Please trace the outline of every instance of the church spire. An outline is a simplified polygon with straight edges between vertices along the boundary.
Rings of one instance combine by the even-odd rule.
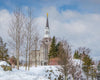
[[[48,16],[48,12],[47,14],[47,19],[45,28],[44,32],[45,31],[44,37],[46,38],[50,38],[50,32],[49,27]]]
[[[46,27],[50,28],[49,27],[48,16],[48,12],[47,15]]]

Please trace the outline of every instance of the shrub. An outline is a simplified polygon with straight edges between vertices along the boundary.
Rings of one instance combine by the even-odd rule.
[[[63,80],[63,76],[61,75],[59,75],[58,80]]]
[[[12,71],[12,70],[11,66],[3,65],[0,66],[2,67],[4,71]]]

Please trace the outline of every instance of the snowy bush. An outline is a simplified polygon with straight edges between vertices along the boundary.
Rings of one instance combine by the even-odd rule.
[[[0,66],[3,65],[11,66],[5,61],[0,61]]]
[[[3,69],[5,71],[11,71],[12,69],[10,65],[5,61],[1,61],[0,64],[0,65]]]
[[[11,66],[3,65],[0,66],[2,67],[4,71],[11,71],[12,70]]]

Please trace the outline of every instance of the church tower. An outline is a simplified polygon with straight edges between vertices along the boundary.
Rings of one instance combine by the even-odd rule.
[[[48,14],[47,12],[47,17],[45,29],[44,32],[45,30],[44,38],[50,38],[50,34],[49,25],[48,18]]]
[[[46,44],[49,44],[50,40],[51,42],[50,31],[48,18],[48,12],[47,14],[46,25],[44,31],[44,36],[43,40],[44,40]]]
[[[48,17],[48,12],[47,14],[46,25],[44,31],[44,35],[40,49],[41,54],[40,52],[41,55],[41,59],[42,65],[47,65],[48,63],[48,56],[51,42],[50,31]]]

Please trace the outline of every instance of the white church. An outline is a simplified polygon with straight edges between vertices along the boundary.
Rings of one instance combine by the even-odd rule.
[[[37,56],[36,60],[37,58],[37,65],[48,65],[48,56],[51,42],[50,31],[48,18],[48,14],[47,12],[47,16],[45,29],[44,32],[45,30],[44,34],[45,32],[43,39],[41,41],[40,48],[41,49],[36,51]],[[31,59],[34,64],[35,64],[35,55],[31,56]],[[35,51],[33,49],[32,54],[35,54]]]

